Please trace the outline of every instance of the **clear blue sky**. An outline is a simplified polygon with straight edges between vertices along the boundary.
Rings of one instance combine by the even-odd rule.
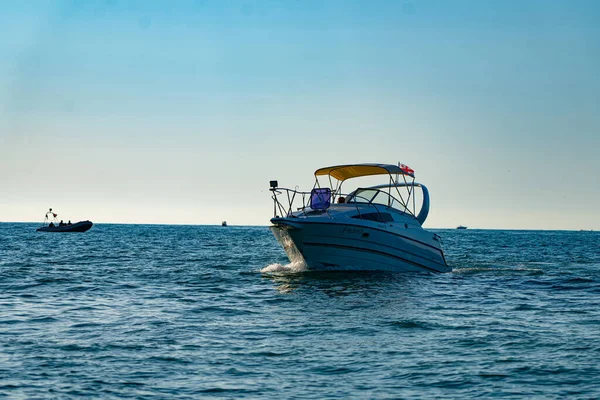
[[[537,0],[259,1],[210,0],[182,1],[107,0],[99,1],[12,1],[0,3],[0,221],[39,221],[50,205],[67,219],[103,222],[192,223],[268,224],[272,211],[267,182],[276,178],[282,185],[310,189],[314,170],[322,166],[359,162],[405,163],[415,169],[418,180],[430,187],[433,209],[425,226],[552,229],[600,229],[600,1]]]

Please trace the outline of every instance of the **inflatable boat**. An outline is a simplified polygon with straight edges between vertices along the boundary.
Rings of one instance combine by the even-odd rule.
[[[57,225],[53,226],[52,225],[46,226],[41,227],[36,230],[39,232],[84,232],[90,229],[93,225],[92,221],[87,220],[85,221],[80,221],[76,223],[72,224]]]
[[[44,221],[41,226],[35,231],[42,232],[85,232],[93,226],[92,222],[88,220],[75,223],[68,222],[68,223],[59,222],[57,219],[58,214],[52,211],[51,207],[47,213],[46,213]]]

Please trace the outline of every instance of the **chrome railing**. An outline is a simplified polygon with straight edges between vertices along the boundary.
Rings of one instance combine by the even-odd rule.
[[[313,210],[310,205],[311,192],[303,192],[296,189],[283,188],[275,187],[271,187],[272,197],[274,204],[274,212],[273,214],[275,218],[284,217],[294,217],[293,211],[302,211],[301,215],[309,215],[310,212],[317,211],[328,214],[327,210]],[[356,194],[352,194],[351,201],[343,204],[353,204],[360,219],[366,219],[362,217],[360,205],[367,205],[374,208],[379,216],[379,222],[386,222],[379,207],[392,208],[384,204],[378,204],[367,198]],[[351,194],[333,193],[331,200],[332,202],[341,197],[347,198]],[[406,210],[400,210],[394,207],[395,211],[406,212]],[[364,202],[357,202],[356,199],[364,200]],[[398,200],[390,196],[397,202],[401,204]]]
[[[272,192],[272,198],[274,202],[274,217],[291,217],[293,211],[296,211],[304,210],[309,207],[310,196],[311,192],[301,192],[295,189],[273,187],[269,190]],[[295,201],[299,202],[295,204],[300,204],[300,200],[302,205],[301,207],[296,206],[296,210],[294,208]],[[281,202],[279,196],[284,197],[284,198]],[[287,200],[287,204],[283,203]],[[284,193],[286,197],[282,196]]]

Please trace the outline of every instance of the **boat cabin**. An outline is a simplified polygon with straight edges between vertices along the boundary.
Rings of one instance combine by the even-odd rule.
[[[318,169],[315,173],[315,183],[311,192],[301,192],[297,190],[278,187],[277,181],[271,181],[271,190],[273,194],[274,206],[274,216],[299,217],[306,217],[329,213],[346,212],[350,218],[365,219],[380,222],[390,222],[398,220],[406,221],[406,216],[413,217],[421,226],[427,217],[429,210],[429,196],[427,188],[422,184],[415,182],[414,171],[403,164],[396,165],[380,164],[353,164],[329,167]],[[360,186],[349,193],[344,193],[342,188],[344,183],[349,179],[374,176],[384,174],[386,183],[364,187]],[[420,194],[416,192],[415,188],[421,188]],[[417,196],[421,197],[417,208]],[[404,218],[393,217],[401,214]],[[323,182],[323,177],[328,178]]]

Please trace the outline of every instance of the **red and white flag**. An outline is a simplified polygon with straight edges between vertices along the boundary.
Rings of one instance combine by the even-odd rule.
[[[407,166],[407,165],[400,163],[399,162],[399,167],[404,173],[413,177],[414,177],[414,170]]]

